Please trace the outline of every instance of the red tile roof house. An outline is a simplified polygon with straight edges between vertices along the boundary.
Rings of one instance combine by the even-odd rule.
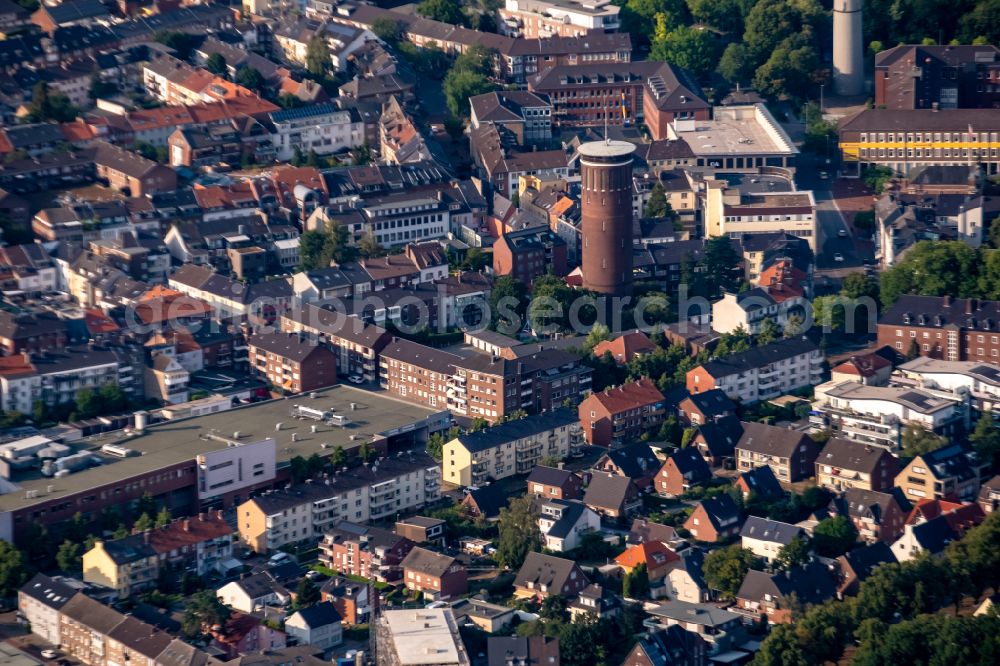
[[[675,562],[680,562],[680,556],[660,541],[648,541],[630,547],[615,558],[615,562],[621,567],[625,573],[629,573],[641,564],[645,564],[649,581],[661,580],[673,567]]]
[[[467,572],[463,565],[455,558],[415,546],[404,559],[401,565],[406,586],[410,591],[422,591],[426,597],[434,600],[449,599],[463,595],[468,591]]]
[[[873,353],[852,357],[831,369],[831,381],[839,381],[848,380],[860,382],[865,385],[884,386],[888,384],[893,368],[891,362],[877,353]]]
[[[986,516],[979,504],[971,502],[961,503],[937,499],[925,499],[914,505],[906,521],[906,525],[917,525],[934,519],[942,515],[951,529],[961,537],[970,529],[980,524],[985,520]]]
[[[213,642],[218,648],[222,650],[228,659],[236,659],[239,655],[286,648],[286,634],[282,631],[270,628],[259,619],[251,615],[240,612],[234,610],[223,627],[211,631]]]
[[[740,514],[739,509],[733,500],[726,494],[721,494],[713,498],[704,500],[698,504],[683,525],[695,540],[706,542],[714,542],[736,536],[740,530]]]
[[[601,342],[594,346],[593,355],[599,359],[606,353],[610,353],[615,362],[619,365],[625,365],[637,356],[651,353],[656,349],[656,345],[643,332],[637,330],[624,333],[615,339]]]
[[[712,479],[712,471],[695,447],[689,446],[673,453],[666,461],[660,469],[655,478],[655,489],[658,494],[667,497],[675,497],[683,494],[691,489]]]
[[[644,378],[620,387],[591,394],[579,404],[578,412],[587,444],[609,447],[618,446],[630,440],[637,439],[644,433],[660,427],[666,415],[664,396],[650,379]]]

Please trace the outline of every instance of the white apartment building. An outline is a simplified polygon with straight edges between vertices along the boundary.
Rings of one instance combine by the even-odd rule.
[[[295,154],[296,147],[304,155],[312,151],[319,155],[330,155],[362,146],[365,142],[364,125],[360,120],[356,120],[351,111],[342,110],[332,104],[321,104],[301,108],[284,110],[270,114],[270,118],[276,129],[272,139],[276,150],[276,158],[281,161],[291,160]]]
[[[971,399],[974,409],[981,412],[992,411],[1000,412],[1000,366],[988,363],[972,361],[951,361],[920,356],[899,366],[891,379],[892,383],[898,386],[913,385],[931,392],[942,392],[954,395],[957,399],[967,394]]]
[[[341,521],[360,523],[388,518],[400,512],[417,509],[440,498],[440,468],[428,454],[417,453],[412,455],[383,458],[369,465],[363,465],[335,475],[322,482],[306,483],[284,490],[266,493],[245,502],[237,508],[238,526],[241,541],[256,552],[265,553],[287,545],[305,542],[314,543]]]
[[[786,326],[791,316],[797,313],[802,317],[805,310],[806,299],[798,295],[778,301],[762,289],[756,288],[743,293],[724,293],[722,298],[712,304],[712,330],[721,333],[730,333],[741,327],[753,334],[758,333],[761,325],[765,319],[769,319],[780,327]]]
[[[32,632],[54,646],[62,643],[60,636],[60,608],[79,592],[76,589],[42,574],[37,574],[18,591],[18,608],[30,626]]]
[[[706,185],[704,216],[705,236],[726,236],[740,238],[748,234],[783,232],[805,239],[815,253],[818,247],[815,200],[812,191],[744,193],[723,180],[707,180]]]
[[[818,347],[807,339],[790,338],[759,347],[721,359],[712,360],[688,372],[686,379],[687,390],[693,393],[703,392],[716,388],[722,390],[730,399],[737,400],[745,404],[773,398],[795,389],[820,383],[823,371],[823,354]]]
[[[444,205],[440,197],[433,194],[421,196],[412,194],[400,193],[370,199],[366,201],[362,211],[365,221],[363,228],[364,235],[373,235],[382,247],[391,247],[411,242],[444,237],[451,228],[450,211],[449,207]]]
[[[42,379],[33,366],[28,353],[3,359],[0,363],[0,410],[7,411],[15,411],[25,414],[30,414],[35,401],[41,399],[42,391]]]
[[[557,410],[535,415],[530,418],[511,421],[477,432],[469,432],[444,444],[442,464],[443,481],[462,486],[478,485],[489,479],[498,479],[519,474],[528,474],[546,455],[565,459],[581,440],[581,427],[575,410]]]
[[[932,393],[918,388],[893,386],[887,387],[870,386],[851,381],[830,381],[816,387],[810,422],[815,430],[831,428],[842,437],[868,443],[896,452],[901,442],[902,434],[908,425],[914,424],[940,435],[949,436],[968,425],[968,404],[957,396],[949,398],[943,393]]]
[[[620,29],[619,13],[621,8],[608,0],[506,0],[505,6],[498,9],[501,20],[500,27],[502,34],[535,39],[557,36],[574,37],[586,35],[589,30],[600,30],[606,32],[614,32]]]

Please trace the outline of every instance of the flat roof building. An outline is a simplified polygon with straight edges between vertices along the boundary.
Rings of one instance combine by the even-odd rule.
[[[388,610],[382,612],[376,623],[377,657],[377,666],[469,666],[470,660],[458,631],[458,627],[452,609],[417,609],[413,610]]]
[[[422,441],[432,432],[449,427],[451,414],[346,386],[338,386],[289,399],[271,400],[193,418],[179,419],[145,428],[141,433],[133,429],[72,442],[74,453],[90,453],[89,467],[58,478],[48,478],[35,471],[14,475],[4,494],[0,494],[0,538],[15,542],[27,525],[37,523],[48,526],[70,519],[75,513],[96,514],[107,506],[117,506],[138,500],[145,492],[167,502],[175,515],[196,514],[203,500],[199,487],[198,457],[233,449],[232,443],[248,444],[269,438],[274,440],[277,475],[266,484],[283,483],[288,479],[288,462],[293,456],[328,455],[338,445],[350,454],[366,440],[384,452],[388,447]],[[210,497],[211,503],[224,507],[245,499],[254,488],[242,486],[237,495],[230,493]],[[293,416],[299,405],[344,418],[315,420],[306,415]]]
[[[764,166],[791,168],[790,159],[799,152],[786,132],[763,104],[754,105],[714,107],[711,120],[677,119],[670,125],[667,139],[682,140],[688,144],[695,158],[694,166],[709,170],[750,172]]]

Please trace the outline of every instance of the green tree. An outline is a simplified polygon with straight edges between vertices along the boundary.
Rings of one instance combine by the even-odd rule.
[[[207,589],[195,593],[187,601],[181,624],[182,633],[189,638],[198,637],[211,627],[224,624],[230,616],[230,610],[220,602],[213,589]]]
[[[300,98],[294,94],[290,93],[283,93],[278,98],[276,103],[284,109],[295,109],[305,106],[305,102]]]
[[[629,33],[642,44],[648,43],[652,38],[657,22],[657,17],[662,15],[667,31],[686,22],[688,18],[687,8],[683,0],[626,0],[622,5],[620,13],[621,31]]]
[[[797,639],[795,627],[790,624],[779,624],[774,626],[752,662],[753,666],[811,666],[815,662],[810,661],[806,652]]]
[[[206,68],[211,72],[220,76],[225,75],[227,68],[227,63],[225,57],[220,53],[213,53],[206,59]]]
[[[7,541],[0,540],[0,598],[8,598],[15,597],[19,588],[28,580],[28,567],[23,553]]]
[[[773,320],[769,317],[765,317],[761,323],[759,331],[755,337],[756,345],[761,346],[766,345],[777,340],[781,337],[781,330]]]
[[[752,72],[748,66],[748,57],[745,45],[735,42],[727,45],[720,58],[717,68],[718,73],[725,79],[731,83],[739,83],[747,81],[752,77]]]
[[[364,440],[358,449],[357,455],[363,462],[368,462],[379,454],[371,443]]]
[[[880,289],[878,282],[862,272],[848,274],[843,280],[840,294],[851,299],[870,298],[877,302],[879,297]]]
[[[259,92],[264,88],[265,80],[262,74],[256,69],[247,65],[243,65],[237,69],[235,77],[235,82],[241,86],[255,92]],[[311,48],[312,42],[309,43]]]
[[[300,271],[308,271],[325,267],[322,261],[324,247],[326,240],[326,234],[317,230],[307,230],[300,235],[299,244],[300,257],[299,268]]]
[[[704,558],[703,569],[705,580],[711,588],[716,590],[728,599],[734,599],[748,571],[752,568],[760,568],[763,564],[751,551],[736,544],[709,552]]]
[[[717,236],[706,239],[702,263],[703,267],[703,276],[707,284],[712,287],[711,296],[717,296],[723,291],[736,292],[742,279],[742,272],[740,268],[742,264],[742,258],[737,252],[730,238],[723,236]]]
[[[790,40],[776,48],[762,65],[757,68],[753,81],[754,87],[763,95],[774,98],[787,97],[800,100],[808,97],[820,83],[826,81],[819,54],[813,44],[808,42],[796,43],[800,40]]]
[[[454,116],[465,117],[469,116],[469,98],[492,91],[495,87],[484,74],[464,69],[453,68],[446,76],[443,82],[443,89],[448,108]]]
[[[387,255],[386,250],[380,245],[373,234],[367,234],[358,242],[358,251],[361,256],[367,258],[375,258]]]
[[[560,622],[565,620],[566,612],[566,599],[561,595],[555,594],[547,596],[543,600],[539,612],[539,616],[545,620],[555,622]]]
[[[631,571],[626,574],[623,579],[623,596],[629,599],[643,599],[648,595],[650,584],[647,569],[645,563],[640,563]]]
[[[328,43],[324,36],[317,34],[308,42],[306,56],[306,70],[315,77],[322,79],[327,77],[332,67],[332,58]]]
[[[512,500],[507,508],[501,509],[498,525],[498,533],[496,558],[500,566],[515,570],[520,568],[529,552],[540,550],[541,538],[537,523],[538,511],[531,497],[526,495]]]
[[[304,577],[299,581],[294,602],[294,608],[299,609],[306,608],[316,604],[321,600],[320,590],[311,579]]]
[[[813,547],[820,556],[833,558],[841,555],[848,551],[855,543],[857,535],[854,526],[846,516],[836,516],[820,521],[813,530]]]
[[[468,20],[459,3],[449,0],[423,0],[416,6],[416,12],[421,16],[453,25],[464,26],[468,26]]]
[[[842,298],[838,296],[816,296],[811,303],[814,325],[818,326],[825,332],[836,332],[845,330],[846,318],[846,312]]]
[[[137,532],[141,532],[152,529],[154,525],[154,519],[147,513],[143,513],[138,517],[133,525],[133,530]]]
[[[807,563],[810,558],[810,552],[807,540],[801,536],[797,536],[779,550],[777,558],[777,563],[779,567],[786,570]]]
[[[394,47],[397,45],[402,37],[402,25],[397,21],[387,17],[380,17],[372,23],[371,30],[375,36],[387,44]]]
[[[172,518],[170,510],[164,505],[156,515],[154,527],[159,528],[164,527],[171,522]]]
[[[426,448],[427,452],[438,461],[442,460],[443,446],[460,435],[460,431],[457,426],[453,426],[446,433],[438,432],[430,436]]]
[[[586,349],[593,350],[594,347],[601,342],[607,341],[611,339],[610,331],[607,326],[599,322],[594,324],[590,331],[585,338],[584,347]]]
[[[1000,0],[980,0],[966,13],[960,18],[961,32],[966,43],[979,41],[988,44],[1000,43]]]
[[[499,276],[494,282],[489,301],[491,314],[490,328],[505,335],[515,335],[521,330],[526,312],[528,297],[527,284],[511,276]]]
[[[867,167],[863,170],[861,175],[863,182],[877,194],[881,194],[885,187],[894,177],[894,172],[888,167],[878,165]]]
[[[650,55],[652,59],[670,62],[691,71],[698,79],[704,79],[716,68],[720,57],[719,45],[713,33],[702,28],[687,26],[680,26],[668,31],[664,31],[663,15],[658,15],[658,21]]]
[[[644,217],[649,218],[659,218],[666,217],[669,212],[673,212],[666,197],[662,183],[658,181],[652,188],[644,209]]]
[[[974,431],[970,436],[970,440],[974,447],[981,461],[990,465],[993,470],[1000,469],[1000,430],[994,420],[992,412],[984,412],[977,422]]]
[[[746,327],[741,324],[731,332],[722,334],[715,349],[715,356],[720,357],[725,357],[730,355],[747,351],[751,348],[751,336]]]
[[[68,575],[80,575],[82,572],[82,562],[80,548],[80,544],[66,539],[60,546],[56,554],[56,563],[60,570]]]
[[[938,435],[918,424],[911,424],[904,428],[901,439],[902,457],[913,458],[931,452],[948,444],[948,438]]]
[[[799,316],[794,314],[789,317],[783,331],[783,337],[787,339],[799,336],[804,332],[804,320]]]
[[[713,27],[720,31],[736,36],[742,36],[746,12],[752,4],[741,0],[687,0],[687,5],[694,20]]]

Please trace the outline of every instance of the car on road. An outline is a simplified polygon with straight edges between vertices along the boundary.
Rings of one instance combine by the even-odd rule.
[[[823,180],[825,180],[829,178],[829,173],[825,171],[821,171],[818,173],[818,177]]]
[[[833,258],[834,262],[835,262],[839,263],[844,261],[844,257],[841,253],[837,252],[839,253],[834,253]]]
[[[294,560],[288,553],[282,552],[278,552],[271,556],[268,561],[268,566],[276,566],[291,562]]]
[[[55,650],[49,649],[45,649],[40,652],[41,656],[46,659],[53,659],[57,658],[58,654]]]
[[[838,230],[838,237],[845,238],[848,236],[847,230],[842,228]]]
[[[348,377],[348,382],[355,384],[360,384],[364,383],[363,377],[355,374]]]

